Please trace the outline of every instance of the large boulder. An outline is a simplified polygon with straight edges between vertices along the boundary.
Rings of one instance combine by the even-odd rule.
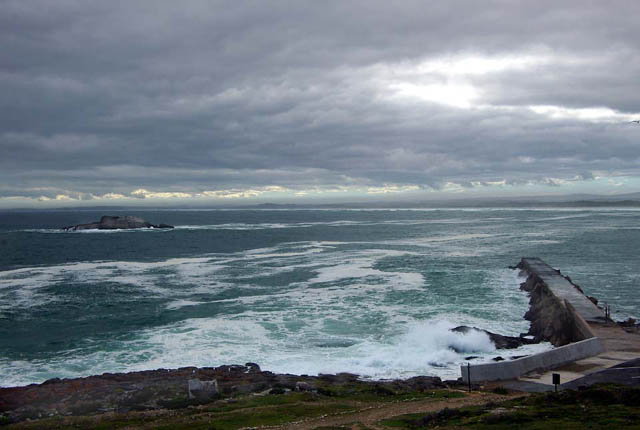
[[[174,228],[171,225],[165,224],[154,225],[139,217],[127,215],[123,217],[117,216],[102,216],[99,222],[96,222],[84,224],[79,224],[74,226],[64,227],[63,230],[70,231],[97,229],[102,230],[125,229],[152,228]]]
[[[514,349],[523,345],[537,343],[535,340],[526,338],[522,336],[516,337],[506,336],[498,334],[482,329],[466,326],[459,326],[450,330],[450,331],[461,333],[467,333],[473,330],[486,333],[497,349]]]

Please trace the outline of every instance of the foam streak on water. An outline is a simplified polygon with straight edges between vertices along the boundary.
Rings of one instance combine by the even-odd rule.
[[[522,318],[528,307],[528,296],[517,287],[524,280],[506,266],[517,263],[521,256],[540,256],[581,284],[588,294],[606,297],[620,317],[640,315],[640,300],[636,294],[638,258],[633,251],[640,243],[636,211],[491,210],[259,211],[168,211],[153,213],[153,221],[176,224],[176,230],[121,231],[116,234],[62,233],[45,222],[46,214],[20,218],[0,217],[0,241],[11,249],[0,257],[0,385],[6,386],[40,382],[52,377],[71,377],[110,372],[186,366],[211,366],[252,361],[271,371],[312,374],[346,371],[375,379],[432,375],[455,379],[466,356],[478,356],[477,362],[497,356],[521,355],[550,348],[549,344],[533,345],[512,351],[497,351],[481,332],[455,333],[449,329],[458,325],[475,326],[510,336],[528,331],[528,323]],[[90,220],[100,215],[77,213],[85,218],[59,221],[61,226]]]

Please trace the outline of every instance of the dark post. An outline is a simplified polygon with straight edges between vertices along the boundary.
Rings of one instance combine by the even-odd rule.
[[[468,386],[468,391],[471,392],[472,390],[471,384],[470,367],[470,363],[467,363],[467,368]]]
[[[556,373],[553,373],[552,376],[552,381],[555,386],[555,391],[557,394],[558,388],[559,383],[560,385],[560,374]]]

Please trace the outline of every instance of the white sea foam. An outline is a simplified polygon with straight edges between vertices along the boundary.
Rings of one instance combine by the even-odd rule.
[[[381,299],[388,289],[393,273],[381,284],[367,284],[368,278],[382,275],[369,267],[380,257],[402,253],[381,250],[375,257],[350,253],[351,258],[358,257],[362,279],[339,287],[312,289],[300,285],[282,293],[259,295],[228,300],[251,304],[250,310],[223,318],[199,318],[139,332],[134,341],[116,343],[105,347],[99,352],[89,354],[69,352],[60,360],[55,359],[45,362],[0,362],[0,372],[6,375],[0,384],[11,385],[38,382],[53,376],[78,376],[112,371],[126,371],[191,365],[206,366],[254,361],[266,369],[283,372],[315,374],[329,372],[350,371],[370,378],[379,379],[431,374],[454,378],[458,376],[458,367],[464,355],[478,355],[485,358],[494,352],[483,333],[473,332],[464,335],[447,331],[455,324],[441,321],[419,321],[407,314],[406,306],[399,304],[383,304]],[[357,328],[351,335],[336,335],[325,322],[333,320],[346,329],[364,313],[375,313],[393,323],[391,331],[385,330],[375,335],[360,335]],[[510,303],[509,294],[522,295],[519,305],[526,304],[526,296],[513,287],[521,280],[515,271],[505,269],[494,273],[488,285],[506,297],[502,304]],[[474,325],[503,333],[518,318],[510,314],[511,320],[492,322],[447,310],[445,305],[439,312],[447,312],[450,319],[458,324]],[[177,299],[167,304],[169,310],[201,304],[200,300]],[[338,275],[324,280],[332,282],[353,272],[352,263],[339,263]],[[262,304],[272,305],[279,303],[279,310],[260,311]],[[513,313],[508,309],[500,309],[498,313]],[[512,355],[521,355],[525,351],[511,351]],[[337,263],[331,259],[322,263]],[[518,307],[516,316],[523,313]]]
[[[334,373],[343,371],[352,372],[371,379],[404,378],[419,375],[439,375],[446,378],[457,378],[465,355],[475,355],[487,360],[497,352],[486,334],[475,330],[464,334],[449,331],[455,325],[448,321],[414,321],[396,336],[377,339],[338,338],[330,336],[309,338],[305,343],[291,342],[285,337],[276,337],[259,323],[240,319],[201,318],[186,320],[180,323],[138,333],[137,340],[113,344],[112,349],[86,354],[71,354],[49,361],[12,361],[0,360],[0,372],[5,375],[0,384],[7,386],[38,382],[53,376],[74,376],[113,372],[189,366],[213,366],[251,361],[259,363],[263,369],[298,374]],[[539,345],[531,349],[544,350],[549,345]],[[522,350],[514,350],[509,353],[522,354]]]
[[[97,286],[104,282],[119,284],[132,301],[141,296],[158,300],[160,310],[176,315],[188,312],[191,307],[214,303],[230,311],[130,333],[129,341],[104,341],[97,352],[81,350],[66,351],[46,361],[0,361],[0,384],[9,385],[36,382],[55,376],[69,377],[113,371],[124,371],[192,365],[205,366],[254,361],[269,370],[308,374],[349,371],[375,379],[431,374],[454,378],[459,376],[458,366],[466,355],[479,355],[483,360],[495,353],[486,336],[478,332],[463,334],[449,332],[451,326],[464,324],[512,335],[526,330],[527,322],[521,319],[527,306],[527,296],[518,289],[517,272],[505,269],[483,272],[483,284],[473,287],[489,297],[484,303],[439,301],[437,294],[424,307],[409,304],[412,297],[430,298],[430,280],[418,269],[388,262],[436,256],[488,252],[508,240],[510,236],[461,230],[440,230],[432,236],[377,242],[303,241],[224,254],[215,254],[148,262],[100,261],[18,269],[0,273],[0,300],[10,306],[26,307],[58,298],[45,292],[47,285],[74,289],[74,285]],[[288,280],[284,273],[298,271],[305,275]],[[261,283],[261,279],[271,276],[275,280]],[[437,320],[445,316],[450,322]]]
[[[570,219],[579,218],[589,217],[593,215],[592,213],[585,213],[567,215],[565,215],[550,217],[546,217],[533,219],[530,221],[553,221]]]
[[[563,243],[562,241],[556,240],[546,239],[543,239],[539,240],[533,240],[526,242],[530,245],[539,245],[558,244]]]
[[[308,281],[311,284],[334,283],[340,281],[347,280],[360,279],[359,283],[366,282],[367,279],[377,279],[383,281],[383,285],[387,288],[400,289],[413,289],[418,288],[424,285],[424,278],[420,273],[408,272],[384,271],[373,268],[374,264],[379,260],[386,257],[395,256],[401,256],[411,254],[403,251],[381,250],[371,250],[364,252],[338,253],[320,262],[321,266],[315,267],[316,276]],[[369,285],[376,285],[381,282],[377,282]]]
[[[39,306],[57,300],[55,296],[42,292],[45,288],[56,284],[71,288],[78,283],[85,285],[97,285],[105,282],[122,284],[131,287],[128,292],[133,300],[136,296],[136,292],[143,292],[166,296],[193,294],[194,290],[184,289],[188,285],[196,285],[209,291],[213,288],[225,288],[230,285],[207,277],[224,267],[215,259],[208,257],[199,258],[176,258],[158,262],[130,262],[126,261],[104,262],[79,262],[47,267],[24,268],[0,272],[0,297],[6,307],[26,308]],[[157,269],[169,270],[169,274],[158,273]],[[161,281],[170,276],[171,283]]]
[[[302,247],[299,251],[287,252],[282,252],[280,248],[267,248],[257,249],[251,250],[246,252],[246,258],[250,259],[253,258],[258,258],[263,259],[268,258],[272,258],[295,257],[323,252],[325,247],[311,246],[306,247]]]

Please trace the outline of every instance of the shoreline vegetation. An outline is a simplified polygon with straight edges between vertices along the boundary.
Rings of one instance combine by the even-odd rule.
[[[640,389],[613,385],[598,385],[577,391],[570,390],[557,393],[526,394],[507,390],[499,386],[469,393],[458,387],[435,387],[427,385],[398,385],[400,381],[369,383],[333,375],[333,379],[318,380],[312,385],[287,388],[285,384],[265,392],[239,393],[228,396],[219,395],[206,401],[188,401],[183,398],[156,410],[133,409],[110,412],[88,412],[86,404],[78,404],[72,416],[35,417],[14,424],[7,416],[0,416],[0,426],[9,429],[165,429],[185,429],[230,430],[254,428],[334,430],[411,429],[435,428],[444,429],[555,429],[561,427],[567,429],[581,429],[586,427],[594,429],[637,429],[640,421]]]

